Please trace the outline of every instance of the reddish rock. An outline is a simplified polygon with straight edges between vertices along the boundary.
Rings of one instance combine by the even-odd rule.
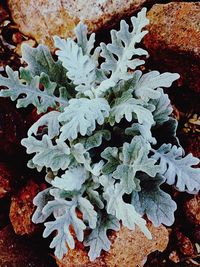
[[[74,29],[80,20],[84,21],[88,26],[90,31],[96,31],[102,28],[110,27],[121,18],[125,16],[127,17],[132,15],[135,11],[140,9],[145,3],[151,2],[154,0],[122,0],[118,1],[106,0],[88,0],[86,5],[85,1],[75,0],[59,0],[55,1],[45,0],[39,0],[37,3],[31,0],[23,1],[25,0],[8,0],[8,4],[13,20],[18,24],[20,29],[24,34],[35,38],[38,43],[45,43],[52,49],[54,49],[52,36],[57,35],[65,38],[74,36]],[[31,15],[35,13],[35,16]],[[37,19],[35,19],[36,15]]]
[[[8,195],[12,190],[12,189],[13,174],[9,166],[4,163],[0,163],[0,199]]]
[[[11,201],[10,212],[10,220],[14,229],[15,233],[19,235],[32,234],[36,232],[38,228],[38,225],[33,224],[31,219],[35,208],[33,204],[33,199],[36,195],[39,192],[44,189],[45,185],[41,185],[41,186],[37,185],[34,181],[29,181],[27,185],[19,191],[16,195],[12,197]]]
[[[176,252],[175,250],[171,252],[169,256],[169,259],[175,263],[179,263],[180,262],[180,258],[177,252],[177,250]]]
[[[157,250],[162,251],[165,249],[168,243],[168,232],[166,228],[162,226],[155,228],[152,224],[148,223],[148,227],[153,236],[153,240],[148,240],[141,231],[137,227],[135,231],[131,231],[122,226],[119,232],[112,232],[110,239],[112,244],[109,252],[103,252],[102,255],[93,262],[90,262],[85,247],[81,243],[77,243],[75,250],[69,250],[68,254],[63,257],[62,261],[57,259],[57,263],[59,267],[123,267],[130,267],[143,266],[144,260],[150,253]]]
[[[178,247],[181,253],[186,256],[191,256],[195,254],[195,251],[192,243],[190,239],[182,233],[179,231],[177,231],[176,234],[177,241]]]
[[[200,195],[196,195],[194,196],[185,202],[184,207],[185,214],[189,222],[195,225],[200,225]]]
[[[144,43],[146,47],[153,59],[151,64],[161,71],[165,71],[178,72],[181,76],[179,83],[180,85],[184,85],[200,93],[200,19],[200,3],[172,2],[168,4],[155,4],[148,13],[148,17],[150,20],[150,25],[148,26],[149,34],[146,35],[144,39]]]
[[[45,249],[44,245],[40,242],[37,242],[33,240],[30,240],[16,236],[11,226],[10,225],[1,230],[0,233],[0,266],[3,267],[49,267],[53,267],[54,265],[51,259],[48,258],[47,254],[47,252],[45,256]]]

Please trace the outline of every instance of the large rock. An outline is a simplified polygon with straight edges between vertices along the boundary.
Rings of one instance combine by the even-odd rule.
[[[149,34],[145,35],[144,43],[146,47],[153,59],[155,64],[154,65],[162,71],[166,71],[177,72],[181,75],[180,84],[191,88],[200,93],[200,19],[200,3],[173,2],[168,4],[155,4],[148,13],[148,17],[150,20],[150,25],[148,26]]]
[[[45,251],[44,244],[35,240],[30,240],[16,236],[13,231],[11,226],[9,225],[0,231],[0,266],[3,267],[49,267],[53,267],[54,265],[52,260],[48,257],[47,253],[47,251],[45,255]]]
[[[30,180],[27,185],[20,190],[17,194],[12,197],[11,202],[10,211],[10,215],[9,213],[11,223],[16,234],[21,235],[26,235],[26,234],[30,235],[36,232],[38,228],[38,225],[33,224],[31,219],[35,208],[33,203],[33,199],[37,194],[38,193],[43,190],[45,185],[44,184],[40,186],[31,180]]]
[[[112,232],[110,239],[112,244],[111,248],[109,252],[102,252],[101,257],[97,258],[94,262],[90,262],[86,250],[82,244],[78,242],[74,250],[69,250],[68,254],[64,256],[63,260],[57,260],[58,267],[123,267],[130,267],[143,266],[144,259],[152,252],[157,250],[162,251],[165,249],[168,243],[168,230],[163,226],[158,227],[160,228],[155,228],[152,224],[148,223],[148,227],[153,236],[153,240],[148,240],[144,235],[137,227],[135,231],[131,231],[122,226],[119,232]]]
[[[200,227],[200,195],[196,195],[194,196],[188,200],[185,201],[184,206],[184,210],[186,217],[189,221],[190,223],[194,225],[199,225]]]
[[[103,27],[111,26],[113,23],[126,15],[129,16],[135,11],[139,9],[142,5],[150,1],[148,0],[91,0],[84,1],[82,0],[56,0],[58,1],[42,0],[35,1],[31,0],[8,0],[8,5],[14,20],[19,26],[21,31],[25,34],[35,38],[38,43],[44,43],[53,48],[52,36],[57,35],[63,37],[70,37],[74,34],[73,30],[80,20],[84,21],[88,26],[90,31],[95,31]]]

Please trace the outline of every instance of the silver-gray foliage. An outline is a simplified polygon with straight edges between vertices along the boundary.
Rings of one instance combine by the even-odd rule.
[[[157,71],[151,71],[144,74],[136,68],[145,63],[139,56],[147,57],[147,51],[138,47],[138,43],[148,32],[142,29],[148,24],[145,7],[137,16],[131,18],[131,29],[125,21],[121,21],[119,31],[111,30],[111,43],[95,47],[95,33],[88,37],[87,28],[84,24],[80,23],[75,30],[77,37],[77,42],[69,38],[65,40],[58,37],[54,38],[58,61],[54,60],[48,48],[42,44],[35,48],[24,46],[22,50],[22,57],[28,65],[17,72],[8,67],[6,69],[7,77],[0,75],[0,86],[5,87],[0,92],[0,97],[10,97],[13,101],[17,100],[17,107],[25,107],[31,104],[36,107],[38,113],[45,113],[31,127],[28,132],[28,136],[22,140],[22,145],[26,147],[27,153],[32,155],[32,159],[28,163],[29,168],[35,168],[39,171],[47,170],[46,182],[50,183],[50,187],[39,193],[34,200],[36,210],[32,218],[34,223],[45,223],[44,238],[54,233],[50,247],[55,249],[55,255],[60,259],[70,249],[75,248],[75,239],[70,229],[73,228],[76,238],[89,248],[89,256],[91,261],[100,256],[102,250],[108,251],[111,244],[106,231],[110,229],[117,231],[120,227],[120,223],[132,230],[138,225],[147,237],[151,239],[151,234],[147,228],[145,219],[141,218],[145,213],[155,226],[162,224],[169,225],[173,224],[176,205],[169,195],[160,188],[161,184],[165,182],[176,187],[180,191],[198,192],[200,188],[200,170],[192,167],[200,162],[190,154],[184,157],[182,148],[161,142],[162,138],[158,138],[160,130],[164,131],[168,127],[169,136],[167,140],[176,140],[176,121],[171,117],[172,109],[168,96],[164,92],[162,87],[170,87],[173,82],[180,77],[175,73],[165,73],[161,74]]]

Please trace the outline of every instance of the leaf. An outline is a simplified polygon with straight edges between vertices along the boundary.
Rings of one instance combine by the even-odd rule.
[[[131,78],[131,73],[128,72],[128,68],[134,70],[138,66],[143,65],[145,61],[135,58],[136,55],[140,56],[148,54],[144,49],[134,47],[138,44],[145,35],[146,35],[147,31],[141,31],[147,25],[149,21],[146,17],[146,8],[144,8],[139,12],[137,17],[132,17],[131,20],[133,28],[132,32],[129,32],[129,27],[127,23],[123,20],[120,22],[120,31],[111,30],[111,38],[112,42],[106,45],[102,42],[101,45],[102,50],[101,55],[106,60],[101,65],[101,69],[110,74],[109,78],[104,80],[96,90],[96,96],[101,96],[111,87],[115,86],[119,80],[127,80]]]
[[[39,166],[44,167],[51,168],[52,171],[56,171],[60,169],[64,170],[68,167],[70,163],[72,158],[70,154],[70,150],[66,143],[65,143],[58,139],[56,141],[56,145],[53,145],[52,142],[48,136],[49,135],[43,135],[42,140],[38,140],[32,136],[25,138],[21,141],[22,145],[26,147],[28,155],[29,154],[35,153],[35,154],[32,159],[33,163]]]
[[[163,224],[169,226],[173,224],[174,220],[174,213],[177,207],[176,203],[171,199],[171,196],[160,189],[160,185],[165,181],[164,177],[158,175],[152,178],[145,174],[141,174],[139,178],[140,178],[141,191],[139,192],[133,191],[132,196],[132,202],[137,212],[143,216],[145,213],[150,221],[157,227]]]
[[[13,71],[10,67],[6,66],[6,72],[8,76],[7,78],[0,75],[0,86],[4,86],[9,89],[4,89],[0,91],[0,97],[10,97],[13,102],[18,98],[17,103],[17,108],[26,107],[30,104],[34,105],[37,109],[38,113],[46,112],[49,107],[55,108],[58,103],[61,107],[66,106],[68,101],[65,99],[57,97],[53,94],[56,88],[56,83],[51,82],[46,74],[42,73],[40,77],[38,76],[32,77],[31,75],[26,82],[22,82],[26,80],[20,80],[17,71]],[[29,75],[28,70],[20,69],[22,77]],[[44,90],[40,90],[39,84],[41,84],[44,86]]]
[[[50,192],[50,188],[48,188],[44,190],[40,192],[39,192],[33,200],[33,204],[37,207],[32,217],[32,222],[36,224],[44,222],[48,217],[48,214],[46,217],[46,215],[42,213],[43,208],[45,207],[48,202],[49,201],[53,199],[49,192]]]
[[[81,143],[79,143],[75,144],[75,145],[71,147],[71,154],[73,155],[77,162],[83,164],[86,170],[91,171],[91,159],[90,155]]]
[[[159,99],[161,95],[161,94],[160,90],[156,90],[157,88],[162,87],[170,87],[174,81],[178,79],[181,75],[174,73],[168,73],[168,72],[161,74],[157,71],[150,71],[150,72],[143,75],[141,71],[137,71],[138,73],[138,80],[135,87],[134,88],[134,92],[135,96],[142,99],[143,100],[148,102],[151,99]]]
[[[107,213],[112,215],[116,217],[117,219],[122,221],[122,224],[128,228],[128,229],[133,230],[135,229],[135,224],[139,226],[141,230],[148,238],[151,238],[151,234],[146,226],[146,221],[143,219],[141,217],[135,210],[134,206],[123,201],[123,194],[125,193],[122,185],[118,183],[114,184],[114,178],[113,180],[111,176],[101,176],[100,178],[100,182],[104,188],[104,192],[103,194],[104,198],[107,202],[107,206],[106,207]]]
[[[117,166],[119,165],[119,161],[118,148],[116,147],[107,147],[101,154],[101,156],[102,158],[107,160],[108,162],[103,166],[102,170],[103,174],[107,174],[111,173],[116,170]]]
[[[155,177],[156,173],[159,171],[159,167],[155,165],[156,161],[157,160],[151,160],[153,159],[148,157],[148,156],[150,149],[148,145],[143,142],[145,141],[141,138],[143,137],[135,136],[132,140],[130,144],[129,143],[125,143],[123,144],[122,155],[122,164],[118,165],[116,169],[113,173],[113,177],[116,179],[120,179],[125,192],[126,193],[130,194],[133,190],[139,191],[140,189],[139,181],[137,178],[137,172],[144,172],[153,177]]]
[[[95,182],[96,183],[92,182],[94,183],[90,183],[90,185],[86,188],[86,192],[91,203],[95,205],[100,209],[103,209],[104,208],[104,204],[102,200],[101,196],[97,190],[95,189],[98,189],[100,185],[101,184],[99,184]]]
[[[96,68],[95,64],[90,58],[88,55],[84,55],[83,52],[82,48],[77,45],[72,39],[68,38],[67,41],[56,36],[54,39],[55,45],[59,50],[56,51],[56,54],[63,65],[65,67],[67,71],[67,75],[73,82],[76,86],[76,91],[81,92],[85,92],[89,90],[90,90],[94,83],[96,78]]]
[[[42,44],[40,44],[35,48],[31,47],[27,44],[23,44],[22,47],[22,59],[29,65],[25,68],[27,69],[31,72],[32,76],[40,76],[42,72],[43,74],[44,72],[48,76],[51,81],[57,83],[60,87],[63,86],[67,86],[68,84],[66,73],[66,69],[63,67],[61,62],[59,61],[55,61],[52,56],[48,47]]]
[[[110,116],[109,120],[111,125],[113,126],[115,122],[118,123],[122,120],[123,116],[128,122],[132,122],[133,118],[137,118],[137,119],[139,123],[145,125],[143,126],[149,125],[153,125],[154,121],[152,114],[148,109],[143,106],[144,102],[141,100],[136,99],[132,97],[132,95],[130,91],[126,92],[124,92],[121,97],[116,99],[114,103],[111,107]]]
[[[81,22],[79,22],[75,29],[75,33],[77,38],[77,43],[82,49],[83,55],[90,55],[92,50],[93,50],[95,41],[95,33],[92,33],[88,39],[87,35],[88,33],[87,26]]]
[[[200,189],[200,168],[193,168],[192,166],[196,165],[200,162],[198,158],[192,156],[192,154],[188,154],[187,156],[183,157],[184,151],[181,147],[173,146],[170,144],[164,144],[157,150],[152,150],[154,154],[152,156],[155,160],[159,161],[160,167],[160,173],[165,177],[166,181],[169,185],[175,184],[175,185],[179,191],[187,191],[191,193],[197,193]]]
[[[57,175],[51,183],[54,187],[64,190],[68,191],[72,191],[77,190],[78,192],[81,188],[83,184],[89,177],[88,173],[84,167],[80,166],[78,167],[69,168],[67,171],[66,169],[65,173],[59,177]]]
[[[84,242],[85,247],[86,246],[90,246],[90,249],[88,254],[91,262],[92,261],[93,261],[100,256],[102,250],[109,251],[111,244],[111,243],[107,235],[107,231],[109,230],[113,230],[117,231],[120,229],[120,225],[118,220],[113,216],[111,215],[107,215],[109,216],[102,216],[98,219],[97,226],[90,234]]]
[[[28,132],[28,136],[35,135],[37,135],[40,127],[45,126],[47,127],[48,133],[49,138],[52,139],[57,136],[59,136],[60,125],[58,119],[59,114],[60,116],[60,112],[56,111],[52,111],[44,115],[40,118],[29,128]]]
[[[147,126],[145,126],[141,124],[138,123],[134,123],[131,125],[132,126],[125,129],[125,134],[134,136],[136,135],[140,136],[141,135],[144,139],[146,141],[153,144],[156,144],[156,140],[152,135],[151,130],[150,128],[147,132]]]
[[[92,135],[88,137],[80,138],[78,140],[79,143],[83,144],[84,147],[87,151],[93,148],[98,147],[102,144],[102,140],[103,138],[108,141],[111,139],[111,135],[110,131],[106,130],[99,130],[101,131],[97,131]]]
[[[83,215],[83,220],[84,222],[88,222],[89,226],[91,229],[95,229],[96,228],[97,220],[97,213],[94,209],[94,207],[90,202],[90,201],[85,198],[81,197],[79,197],[78,200],[78,208],[81,212]]]
[[[169,120],[169,115],[172,113],[173,109],[170,103],[170,101],[168,95],[164,93],[162,89],[158,89],[160,93],[160,97],[157,99],[152,100],[149,102],[155,106],[155,110],[153,112],[153,117],[156,124],[161,125],[165,122]]]
[[[63,125],[61,128],[61,132],[60,139],[65,140],[67,139],[72,140],[76,139],[79,132],[83,137],[87,134],[91,134],[95,130],[96,126],[96,121],[100,125],[104,124],[104,119],[109,116],[109,112],[110,108],[108,103],[106,99],[101,98],[93,99],[82,98],[78,99],[71,99],[68,106],[66,107],[64,112],[59,116],[59,120]]]
[[[51,243],[49,248],[55,248],[55,256],[62,260],[63,255],[67,253],[68,250],[66,244],[72,249],[74,249],[75,245],[74,239],[70,230],[70,226],[73,226],[76,236],[79,241],[83,241],[84,231],[86,228],[86,226],[81,219],[78,218],[76,212],[77,201],[73,200],[69,201],[62,199],[56,199],[52,201],[49,201],[43,210],[43,213],[49,215],[53,214],[56,220],[44,223],[45,229],[43,233],[43,237],[47,237],[56,230],[56,234]]]

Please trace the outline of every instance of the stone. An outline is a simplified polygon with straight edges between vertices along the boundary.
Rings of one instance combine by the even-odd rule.
[[[53,267],[54,265],[53,261],[48,256],[45,250],[43,243],[36,240],[29,240],[29,239],[16,236],[13,230],[11,225],[4,227],[0,232],[0,267],[20,267],[24,266],[35,267],[49,267],[49,266]]]
[[[186,217],[191,224],[196,225],[200,225],[200,195],[196,195],[185,201],[184,206],[184,210]]]
[[[181,232],[180,231],[176,231],[176,235],[177,243],[179,249],[182,254],[186,256],[191,256],[195,254],[195,251],[192,243],[190,239]]]
[[[10,214],[9,215],[13,228],[16,234],[21,235],[30,235],[35,233],[38,229],[38,225],[33,224],[31,219],[35,208],[33,203],[33,199],[36,195],[38,193],[46,187],[43,185],[40,186],[31,180],[30,180],[26,186],[21,189],[18,193],[11,198]]]
[[[157,250],[162,251],[167,247],[168,241],[168,233],[167,229],[163,226],[156,228],[150,223],[148,223],[148,227],[153,236],[153,240],[148,240],[140,230],[137,226],[134,232],[122,226],[119,232],[111,232],[110,239],[112,244],[109,252],[102,252],[101,256],[94,261],[95,262],[90,262],[85,247],[79,242],[76,243],[76,248],[73,250],[69,250],[68,255],[67,253],[61,261],[57,259],[57,263],[59,267],[120,267],[124,266],[129,267],[143,266],[146,256],[153,252]]]
[[[182,86],[188,87],[197,92],[200,92],[200,2],[196,3],[190,2],[172,2],[167,4],[157,4],[152,7],[148,13],[148,17],[151,22],[147,28],[149,32],[144,39],[144,45],[150,54],[151,68],[156,68],[163,72],[164,71],[176,72],[180,74],[179,85]]]
[[[60,0],[56,1],[44,0],[38,0],[37,2],[30,0],[8,0],[8,5],[13,19],[19,26],[20,31],[29,36],[35,38],[38,43],[42,43],[48,45],[52,50],[54,49],[52,36],[57,35],[65,38],[74,36],[74,29],[77,24],[81,20],[88,25],[89,31],[95,31],[109,26],[109,29],[116,21],[118,22],[123,16],[130,16],[144,4],[151,0],[118,0],[114,1],[110,0],[88,0],[87,4],[82,0]]]

